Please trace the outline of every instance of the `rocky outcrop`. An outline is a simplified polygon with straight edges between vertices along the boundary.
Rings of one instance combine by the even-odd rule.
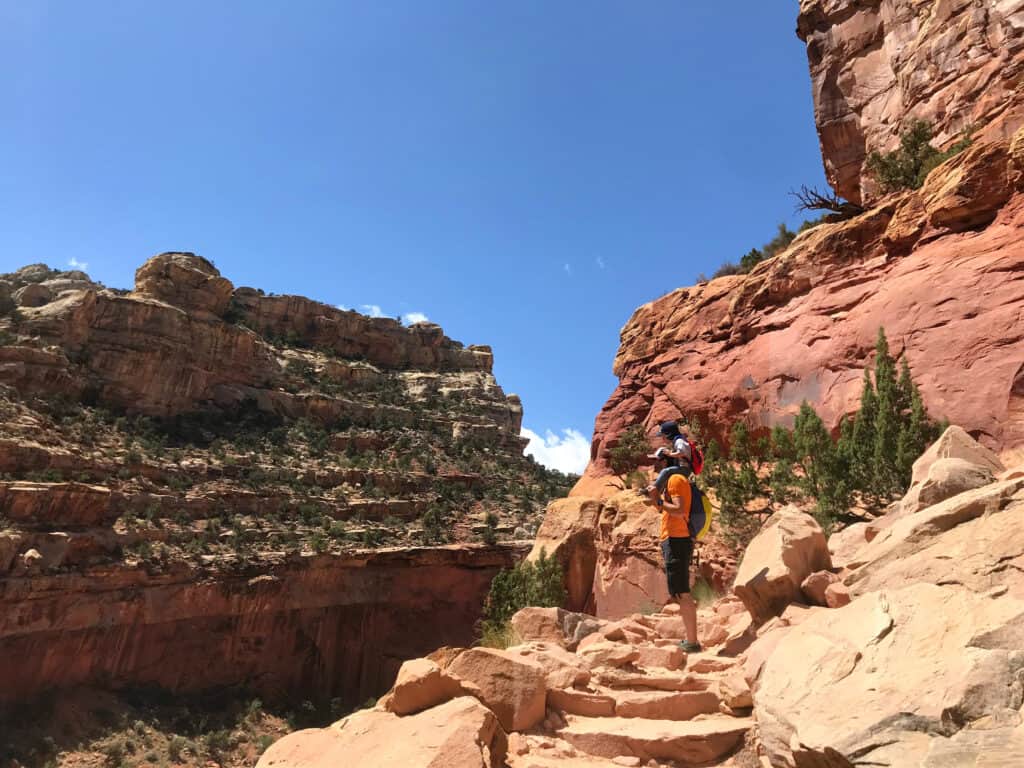
[[[861,763],[917,766],[1013,764],[1024,745],[1020,708],[1024,701],[1022,643],[1024,628],[1024,530],[1019,524],[1024,507],[1024,473],[1012,471],[1003,479],[964,489],[928,506],[911,488],[916,504],[893,504],[887,514],[836,542],[845,566],[839,575],[826,574],[825,608],[789,608],[757,630],[757,639],[745,654],[744,671],[751,685],[762,750],[774,768],[830,768]],[[950,461],[991,477],[993,456],[954,426],[919,459],[915,473],[919,483],[929,483]],[[752,547],[744,559],[758,556]]]
[[[258,768],[314,768],[336,764],[426,766],[457,765],[520,768],[558,768],[680,764],[738,766],[757,758],[743,745],[752,725],[750,692],[736,659],[687,658],[677,643],[679,616],[674,612],[632,616],[616,623],[565,613],[562,624],[590,628],[576,652],[566,651],[567,634],[558,643],[532,642],[502,650],[482,648],[455,651],[442,672],[434,662],[420,660],[405,665],[395,686],[374,709],[358,712],[324,729],[295,732],[272,746],[259,761]],[[395,717],[395,701],[408,698],[414,688],[416,704],[405,717]],[[461,747],[449,734],[456,727],[460,729]],[[451,698],[457,685],[468,694],[462,698]],[[492,730],[481,710],[489,714],[499,726]],[[712,623],[709,614],[702,614],[702,623]],[[419,705],[429,700],[433,704],[422,710]],[[517,623],[532,626],[532,619]]]
[[[837,610],[822,609],[788,632],[775,647],[760,674],[754,696],[760,737],[773,766],[824,768],[860,763],[890,765],[976,765],[981,758],[993,765],[1009,765],[1020,756],[1024,741],[1019,710],[1024,699],[1020,676],[1024,666],[1019,643],[1024,623],[1024,602],[1011,599],[993,600],[962,588],[920,584],[874,591]]]
[[[108,289],[80,274],[33,265],[0,277],[0,679],[0,709],[49,691],[76,686],[158,687],[177,694],[224,687],[252,690],[267,700],[339,701],[351,706],[388,689],[403,661],[443,646],[470,644],[492,576],[526,556],[537,515],[557,486],[545,470],[521,456],[521,402],[503,392],[491,374],[492,354],[487,347],[462,347],[434,325],[370,318],[299,297],[277,297],[233,286],[210,261],[191,253],[166,253],[140,266],[133,292]],[[395,703],[406,715],[409,691]],[[481,546],[482,533],[502,543]]]
[[[276,743],[260,759],[259,765],[265,768],[314,768],[318,766],[404,766],[408,768],[500,768],[505,750],[505,735],[493,713],[473,698],[461,697],[407,718],[374,709],[362,711],[328,729],[300,731]]]
[[[1007,175],[992,175],[991,156],[1006,156],[1008,143],[978,146],[934,169],[923,190],[888,199],[848,222],[821,224],[801,234],[785,252],[757,265],[749,274],[725,277],[675,291],[637,309],[623,329],[614,368],[620,384],[596,417],[591,460],[573,495],[605,498],[613,492],[607,454],[628,427],[639,423],[652,428],[662,419],[683,417],[703,423],[708,435],[723,442],[734,422],[743,419],[755,432],[779,424],[789,427],[802,401],[809,400],[832,430],[858,408],[864,368],[869,365],[879,327],[884,327],[894,354],[906,356],[930,413],[958,424],[991,449],[1005,453],[1024,446],[1024,343],[1018,316],[1024,307],[1024,194],[1011,192]],[[993,187],[1002,191],[976,198],[956,191]]]
[[[1024,6],[1018,0],[981,0],[977,2],[916,2],[912,0],[876,0],[866,3],[849,0],[801,0],[796,32],[806,43],[818,131],[827,178],[839,194],[856,203],[873,194],[872,182],[864,173],[864,161],[872,151],[888,152],[899,145],[899,133],[911,119],[924,119],[933,125],[938,145],[952,144],[968,128],[981,140],[1008,139],[1024,122],[1024,101],[1021,97],[1021,83],[1024,76]]]
[[[522,407],[517,396],[506,397],[491,375],[493,356],[488,346],[466,347],[446,337],[439,326],[422,322],[407,328],[392,318],[372,318],[300,297],[267,295],[248,287],[235,290],[210,261],[191,253],[164,253],[149,260],[137,270],[135,291],[125,294],[86,282],[84,288],[53,296],[46,281],[29,284],[45,289],[52,299],[35,301],[23,310],[19,330],[38,338],[45,355],[31,347],[9,347],[0,366],[0,383],[11,383],[23,392],[96,401],[114,407],[165,419],[212,407],[227,408],[249,401],[270,412],[325,421],[371,421],[374,414],[359,403],[363,392],[398,380],[413,402],[441,395],[472,401],[479,416],[466,414],[449,428],[519,450]],[[334,384],[329,394],[295,392],[287,366],[317,365]],[[316,354],[281,355],[273,343]],[[23,280],[42,276],[17,272],[12,277]],[[351,367],[369,376],[347,375]]]
[[[736,575],[734,592],[744,604],[754,621],[760,624],[781,613],[790,603],[802,601],[802,587],[806,579],[817,572],[829,569],[832,565],[824,533],[813,517],[788,506],[769,517],[746,550]]]

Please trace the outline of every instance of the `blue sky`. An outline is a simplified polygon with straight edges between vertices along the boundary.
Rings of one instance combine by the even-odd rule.
[[[74,261],[110,286],[131,287],[134,269],[153,253],[190,249],[211,258],[233,282],[395,316],[416,313],[441,324],[453,339],[494,346],[499,384],[522,397],[537,456],[564,469],[581,469],[597,412],[616,384],[611,369],[621,327],[636,307],[769,240],[778,222],[800,223],[787,192],[803,183],[823,185],[804,48],[794,34],[797,2],[756,2],[724,12],[719,4],[674,0],[481,3],[469,0],[338,2],[33,2],[0,1],[0,86],[7,109],[0,125],[0,271],[40,260],[58,268]]]

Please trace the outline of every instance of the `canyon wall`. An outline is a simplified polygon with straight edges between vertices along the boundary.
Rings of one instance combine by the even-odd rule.
[[[178,694],[228,686],[255,692],[269,701],[298,697],[318,702],[338,698],[349,708],[388,689],[402,661],[446,645],[465,646],[473,640],[473,628],[493,576],[523,555],[525,546],[457,546],[382,551],[345,555],[310,555],[214,578],[184,564],[153,573],[140,566],[106,565],[58,573],[0,578],[0,709],[52,689],[80,685],[101,685],[115,688],[155,686]]]
[[[823,161],[836,191],[854,201],[868,200],[861,214],[845,221],[827,220],[800,234],[790,247],[749,271],[678,289],[637,309],[623,328],[613,369],[620,382],[596,418],[590,463],[573,494],[606,498],[615,492],[607,455],[626,427],[680,417],[698,421],[721,443],[737,419],[762,432],[777,424],[789,426],[802,401],[811,402],[833,430],[858,407],[864,369],[869,365],[879,328],[885,328],[893,354],[906,356],[931,415],[960,424],[988,447],[1011,454],[1024,449],[1024,339],[1020,330],[1024,299],[1024,158],[1022,70],[1024,63],[1024,2],[802,1],[798,32],[807,43]],[[973,146],[934,169],[921,189],[887,195],[861,194],[866,153],[894,149],[902,126],[913,117],[933,122],[941,146],[970,124],[975,130]]]
[[[872,151],[888,152],[898,147],[900,131],[914,118],[931,122],[938,146],[952,144],[968,129],[981,141],[1008,139],[1024,122],[1024,1],[1012,0],[801,0],[796,32],[806,44],[818,131],[827,178],[839,194],[856,203],[876,196],[871,179],[864,174],[864,161]]]
[[[435,324],[372,318],[300,297],[234,287],[208,260],[190,253],[166,253],[149,260],[137,271],[134,291],[108,289],[79,272],[61,272],[36,264],[0,277],[0,680],[0,705],[12,705],[40,692],[72,686],[157,686],[176,693],[228,686],[256,691],[266,698],[337,699],[352,706],[387,689],[401,661],[447,644],[470,644],[492,577],[525,555],[547,499],[567,492],[566,478],[522,457],[520,398],[505,394],[493,377],[491,348],[455,343]]]

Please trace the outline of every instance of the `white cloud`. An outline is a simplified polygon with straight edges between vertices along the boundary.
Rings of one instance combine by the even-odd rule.
[[[595,261],[599,269],[603,270],[606,268],[606,264],[601,256],[597,256]]]
[[[571,267],[569,263],[564,263],[563,268],[566,274],[570,276],[572,275],[572,271]]]
[[[424,313],[418,312],[410,312],[402,316],[404,322],[408,325],[410,325],[421,322],[426,322],[430,319]]]
[[[378,318],[384,316],[382,309],[379,305],[369,304],[363,304],[361,307],[365,313],[371,317]]]
[[[338,304],[337,306],[336,304],[336,308],[343,311],[349,311],[350,308],[342,304]]]
[[[524,426],[520,435],[530,440],[524,451],[526,455],[533,456],[537,462],[549,468],[556,469],[566,473],[581,474],[586,467],[590,457],[591,443],[583,434],[573,428],[564,428],[560,437],[550,430],[546,430],[544,438]]]
[[[71,257],[68,262],[68,266],[69,266],[73,269],[84,271],[88,269],[89,264],[86,262],[82,262],[78,260],[74,257]]]

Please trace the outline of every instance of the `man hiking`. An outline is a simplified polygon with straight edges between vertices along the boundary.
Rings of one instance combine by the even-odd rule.
[[[703,650],[697,640],[697,606],[690,594],[690,578],[689,573],[694,544],[689,529],[689,517],[693,496],[689,480],[682,474],[678,472],[668,475],[666,482],[667,499],[658,494],[656,502],[661,512],[660,539],[669,595],[679,605],[687,639],[679,645],[686,653],[695,653]]]

